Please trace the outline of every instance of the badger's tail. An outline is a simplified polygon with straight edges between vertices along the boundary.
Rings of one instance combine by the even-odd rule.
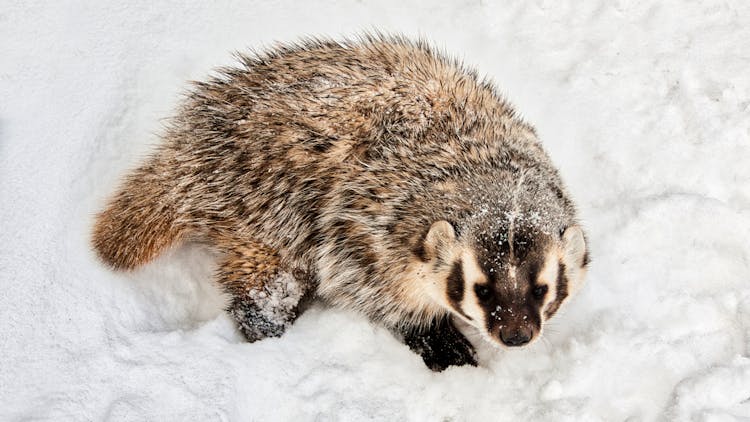
[[[156,157],[128,176],[118,192],[110,201],[104,211],[97,215],[93,230],[92,243],[99,257],[106,263],[116,269],[127,270],[133,269],[153,259],[181,237],[185,228],[180,226],[173,194],[174,180],[168,180],[169,167],[164,167]]]

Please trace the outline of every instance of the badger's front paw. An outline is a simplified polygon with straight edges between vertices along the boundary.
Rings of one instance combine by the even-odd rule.
[[[412,331],[404,334],[405,343],[415,352],[421,355],[425,363],[431,370],[439,372],[450,366],[477,365],[475,350],[471,344],[455,327],[449,319],[443,319],[435,322],[424,331]]]

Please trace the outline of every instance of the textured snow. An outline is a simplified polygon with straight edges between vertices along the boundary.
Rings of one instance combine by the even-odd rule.
[[[0,277],[0,420],[633,420],[736,420],[750,417],[750,59],[750,4],[742,0],[717,2],[535,1],[388,2],[4,2],[0,9]],[[161,119],[171,114],[187,79],[203,79],[214,66],[232,63],[230,52],[309,34],[345,35],[372,27],[426,37],[491,77],[535,126],[580,206],[593,252],[591,271],[584,289],[545,330],[544,339],[525,349],[505,351],[480,346],[480,367],[453,368],[435,374],[392,335],[355,314],[313,306],[280,338],[247,344],[222,309],[224,299],[209,282],[215,258],[197,244],[176,249],[134,274],[115,274],[96,262],[87,242],[92,216],[126,170],[134,166],[156,142]]]

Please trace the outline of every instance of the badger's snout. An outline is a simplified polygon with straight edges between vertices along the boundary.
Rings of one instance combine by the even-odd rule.
[[[534,335],[533,328],[529,326],[512,327],[504,326],[499,329],[499,337],[504,345],[512,347],[525,345],[530,342]]]
[[[509,347],[523,346],[531,342],[541,331],[541,318],[539,314],[529,306],[520,306],[517,304],[509,304],[505,305],[497,305],[492,313],[491,311],[487,325],[487,332],[496,342]]]

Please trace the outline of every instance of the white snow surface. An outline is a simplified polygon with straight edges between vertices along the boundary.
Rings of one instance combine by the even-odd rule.
[[[413,2],[401,0],[349,2],[219,1],[44,2],[3,0],[0,11],[0,420],[204,420],[551,421],[746,420],[750,419],[750,5],[745,1],[489,1]],[[231,51],[258,48],[308,35],[346,36],[372,28],[424,37],[488,75],[536,128],[579,205],[594,257],[585,288],[545,329],[544,339],[520,350],[497,350],[479,342],[481,366],[452,368],[435,374],[389,333],[356,314],[314,305],[281,338],[246,344],[222,308],[224,300],[210,279],[216,257],[199,244],[178,247],[136,273],[115,273],[97,262],[87,241],[93,217],[126,171],[136,165],[157,142],[163,119],[171,115],[188,81],[205,78],[214,66],[232,64]]]

